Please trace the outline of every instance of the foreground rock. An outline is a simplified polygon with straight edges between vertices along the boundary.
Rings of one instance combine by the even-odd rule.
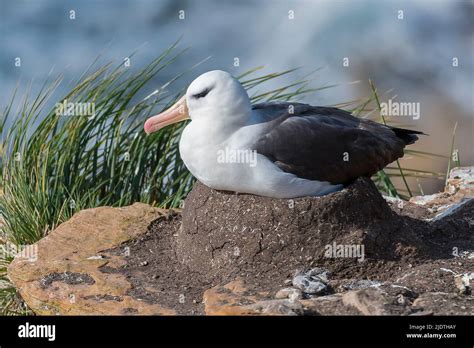
[[[119,267],[124,264],[124,259],[105,253],[106,250],[134,238],[145,231],[150,222],[163,215],[165,211],[139,203],[123,208],[103,207],[81,211],[33,246],[29,256],[36,255],[36,259],[18,257],[10,264],[8,275],[29,307],[37,314],[135,314],[175,314],[173,310],[157,305],[147,304],[127,294],[132,285],[121,274],[108,274],[100,271],[100,267],[107,264]]]
[[[474,198],[474,167],[461,167],[459,168],[455,168],[451,171],[447,181],[445,191],[435,194],[423,196],[419,196],[411,198],[408,204],[414,204],[420,206],[428,215],[424,218],[429,221],[439,220],[453,213]]]
[[[82,211],[37,243],[38,257],[36,261],[17,259],[9,266],[9,275],[28,305],[38,314],[199,314],[222,315],[390,315],[473,314],[473,297],[470,288],[474,279],[474,222],[474,201],[467,201],[458,209],[439,219],[426,219],[432,213],[418,203],[401,208],[396,204],[387,204],[370,180],[360,179],[342,191],[325,197],[282,200],[214,191],[198,183],[187,197],[182,214],[138,204],[124,208],[99,208]]]

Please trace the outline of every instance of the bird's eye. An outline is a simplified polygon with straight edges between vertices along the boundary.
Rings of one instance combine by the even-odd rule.
[[[206,88],[205,90],[199,93],[193,95],[193,98],[197,98],[196,99],[205,97],[209,92],[210,92],[211,88]]]

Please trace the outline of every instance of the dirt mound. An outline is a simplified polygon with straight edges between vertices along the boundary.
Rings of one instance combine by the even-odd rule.
[[[321,284],[326,287],[324,294],[337,294],[349,291],[383,286],[398,289],[389,301],[403,296],[407,299],[403,304],[394,304],[390,313],[406,314],[419,309],[409,307],[421,293],[439,291],[454,293],[458,291],[453,277],[473,268],[474,259],[453,256],[453,250],[474,250],[472,217],[474,210],[474,201],[464,204],[462,209],[442,220],[431,222],[413,218],[417,213],[405,208],[403,216],[393,211],[369,179],[359,179],[343,191],[325,197],[280,200],[250,195],[219,192],[197,183],[186,200],[182,214],[170,213],[168,217],[161,217],[150,224],[146,233],[108,252],[117,255],[129,252],[126,264],[120,268],[102,267],[102,272],[122,273],[132,285],[128,294],[135,298],[152,303],[161,303],[179,313],[188,314],[204,313],[203,298],[206,290],[240,279],[246,287],[238,299],[239,306],[249,305],[264,298],[269,299],[285,286],[295,286],[294,276],[298,274],[305,284],[321,280],[304,273],[316,267],[327,269],[331,277]],[[221,287],[213,295],[234,292],[235,284],[229,288]],[[387,291],[378,297],[387,301]],[[302,298],[312,298],[311,294],[301,293]],[[355,296],[345,296],[345,302]],[[315,313],[328,311],[320,308]]]
[[[278,200],[250,195],[238,195],[214,191],[199,183],[188,196],[182,215],[182,226],[176,238],[176,256],[192,270],[211,280],[221,274],[238,275],[242,270],[273,279],[291,276],[297,269],[310,267],[316,264],[328,264],[346,267],[358,264],[360,259],[399,260],[429,257],[431,248],[422,241],[423,234],[427,232],[427,223],[396,215],[389,207],[370,180],[361,178],[341,192],[318,198],[303,198],[291,200]],[[354,251],[353,258],[344,251]]]

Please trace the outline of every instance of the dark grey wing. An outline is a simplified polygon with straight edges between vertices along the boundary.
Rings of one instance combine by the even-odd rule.
[[[295,103],[283,103],[281,104],[256,104],[253,109],[265,115],[274,115],[272,127],[256,141],[254,149],[271,160],[283,170],[294,174],[299,177],[314,180],[328,181],[334,184],[347,183],[361,176],[371,176],[388,164],[403,156],[403,148],[417,140],[416,134],[421,132],[389,127],[372,121],[358,118],[345,111],[336,108],[326,107],[317,107],[305,104]]]

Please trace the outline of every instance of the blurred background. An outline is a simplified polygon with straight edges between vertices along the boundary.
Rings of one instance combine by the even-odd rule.
[[[33,92],[41,87],[50,72],[64,75],[66,83],[59,86],[66,92],[100,53],[100,61],[121,62],[133,52],[138,51],[131,59],[131,68],[141,68],[179,38],[181,47],[190,47],[189,51],[160,76],[164,79],[153,81],[149,93],[180,72],[189,71],[171,88],[175,93],[204,71],[219,69],[238,75],[257,66],[265,66],[265,74],[300,67],[296,73],[271,82],[269,88],[275,88],[314,71],[312,87],[338,85],[307,96],[302,101],[317,105],[331,105],[371,96],[369,78],[374,82],[383,102],[394,96],[398,102],[420,102],[420,118],[391,117],[390,121],[395,124],[420,130],[428,134],[410,148],[450,156],[453,128],[458,123],[454,148],[458,150],[461,166],[474,165],[474,93],[473,89],[474,39],[473,35],[474,2],[469,0],[449,1],[430,0],[390,1],[370,0],[300,1],[250,0],[241,1],[117,0],[56,1],[52,0],[0,0],[0,79],[1,83],[0,104],[2,110],[9,101],[16,85],[26,86],[31,82]],[[406,155],[402,162],[404,167],[439,172],[446,172],[448,158]],[[419,182],[425,194],[441,190],[444,184],[443,179],[425,179]],[[193,65],[204,60],[202,64],[191,70]]]

